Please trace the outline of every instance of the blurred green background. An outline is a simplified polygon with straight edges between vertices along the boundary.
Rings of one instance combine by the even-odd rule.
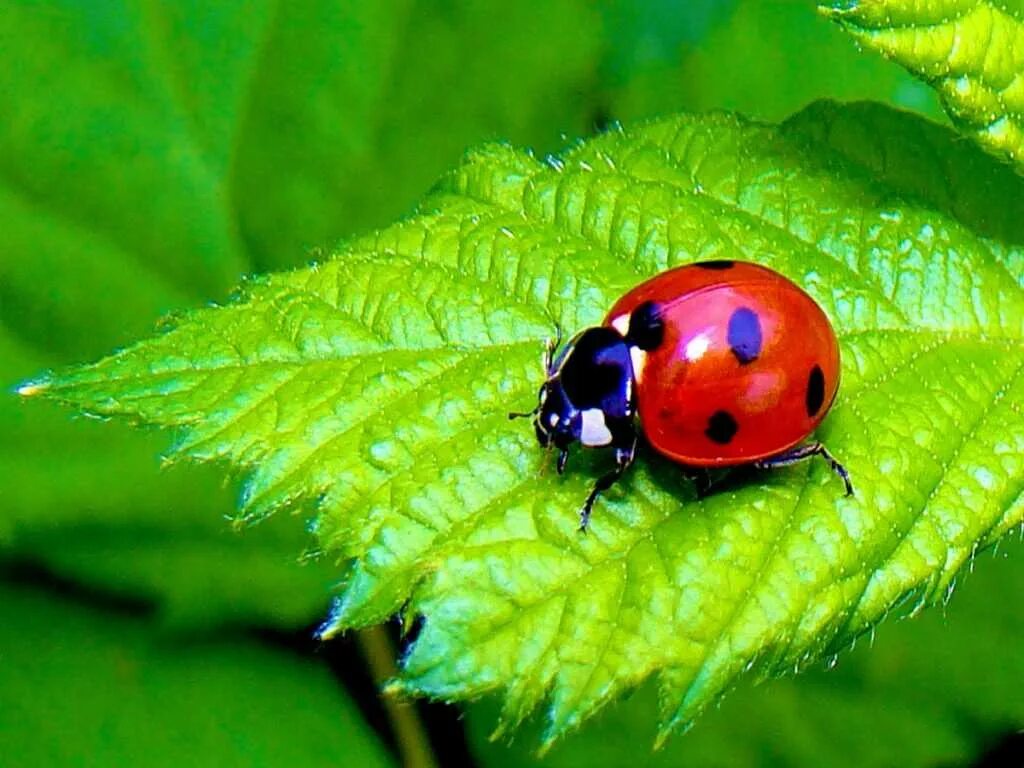
[[[469,146],[500,139],[546,154],[613,124],[681,110],[731,109],[771,121],[781,119],[815,98],[876,99],[942,119],[934,94],[893,65],[862,52],[802,0],[584,1],[412,0],[177,3],[105,0],[6,0],[0,7],[0,641],[0,766],[296,765],[395,765],[404,753],[355,641],[314,644],[310,631],[324,615],[339,568],[319,557],[301,519],[279,516],[239,533],[230,523],[236,490],[224,467],[159,466],[172,437],[109,424],[15,397],[14,386],[45,369],[96,357],[150,332],[165,314],[225,299],[248,273],[303,265],[340,240],[400,217]],[[913,621],[895,622],[839,660],[839,667],[742,689],[650,761],[662,766],[966,765],[1015,746],[1011,733],[1024,726],[1024,661],[1016,651],[1024,618],[1012,609],[1024,589],[1024,546],[1015,541],[980,561],[949,607]],[[416,710],[439,764],[535,765],[530,726],[510,744],[487,742],[495,705],[485,701],[462,709],[420,704]],[[655,692],[645,687],[549,754],[546,764],[562,766],[646,764],[654,730]]]

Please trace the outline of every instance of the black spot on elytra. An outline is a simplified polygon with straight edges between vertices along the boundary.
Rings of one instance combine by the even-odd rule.
[[[723,410],[718,410],[709,419],[705,434],[710,440],[723,445],[730,443],[738,430],[738,426],[734,418],[727,412]]]
[[[745,365],[754,361],[760,353],[762,345],[762,335],[760,323],[756,312],[746,307],[742,307],[735,310],[729,318],[727,334],[727,340],[733,353],[741,365]]]
[[[706,269],[715,270],[724,270],[732,268],[734,266],[735,262],[731,260],[709,260],[695,263],[695,266]]]
[[[809,374],[805,400],[808,416],[813,417],[819,412],[824,402],[825,390],[825,381],[823,373],[821,369],[818,365],[814,365]]]
[[[628,343],[646,351],[654,350],[662,343],[664,336],[664,323],[658,305],[651,301],[647,301],[637,306],[630,315],[629,325],[625,338]]]

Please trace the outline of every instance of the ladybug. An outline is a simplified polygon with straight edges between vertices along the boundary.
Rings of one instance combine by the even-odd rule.
[[[531,417],[541,447],[558,449],[557,470],[563,474],[571,447],[576,441],[586,447],[609,447],[614,451],[615,467],[597,480],[580,510],[580,528],[585,532],[596,497],[615,483],[633,462],[640,435],[658,452],[684,466],[698,479],[698,493],[708,490],[707,469],[745,465],[764,468],[788,466],[821,455],[844,482],[847,496],[854,492],[848,473],[819,441],[804,442],[827,414],[837,393],[840,377],[840,357],[836,336],[825,313],[805,291],[777,272],[752,263],[720,260],[695,263],[667,270],[635,287],[616,302],[601,325],[581,330],[558,351],[559,341],[548,343],[544,358],[544,381],[532,412],[508,414],[510,418]]]

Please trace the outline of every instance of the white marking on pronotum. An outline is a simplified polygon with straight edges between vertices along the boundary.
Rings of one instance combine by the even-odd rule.
[[[644,368],[646,364],[647,353],[636,346],[632,346],[629,348],[632,365],[634,379],[639,382],[641,380]]]
[[[559,422],[559,415],[555,413],[551,413],[549,416],[549,423],[551,427],[556,427]]]
[[[604,414],[598,407],[581,411],[582,423],[580,442],[586,446],[593,447],[609,445],[612,441],[612,434],[608,429],[605,421]]]
[[[628,331],[629,319],[629,314],[622,314],[611,320],[611,324],[614,329],[622,335],[625,336]]]

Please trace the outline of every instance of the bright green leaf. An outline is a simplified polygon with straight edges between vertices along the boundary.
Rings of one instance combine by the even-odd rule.
[[[9,768],[81,766],[162,766],[205,765],[230,766],[336,766],[343,757],[368,768],[391,765],[391,759],[326,667],[241,638],[203,641],[153,632],[138,620],[107,613],[99,613],[34,590],[0,585],[0,742],[3,746],[3,764]]]
[[[1024,587],[1024,547],[1013,538],[997,558],[979,556],[974,572],[964,578],[948,608],[930,611],[916,620],[887,623],[868,639],[861,639],[854,651],[807,671],[800,679],[786,678],[768,681],[759,686],[742,685],[719,706],[706,713],[684,737],[671,741],[663,750],[639,759],[638,735],[651,733],[657,720],[657,692],[649,685],[610,707],[540,760],[532,754],[531,744],[538,728],[537,717],[517,739],[489,740],[498,703],[490,701],[469,707],[469,731],[475,755],[485,767],[610,768],[640,763],[655,768],[731,768],[735,766],[770,766],[774,768],[820,768],[975,765],[979,754],[1008,733],[1019,732],[1024,721],[1024,699],[1020,694],[1020,681],[1024,676],[1024,658],[1019,651],[1019,639],[1024,631],[1024,614],[1006,608],[1016,604]]]
[[[961,169],[993,164],[949,131],[882,107],[818,105],[777,128],[725,116],[677,116],[599,137],[548,163],[503,145],[480,149],[443,181],[414,218],[349,244],[317,267],[255,279],[233,304],[180,317],[164,334],[99,362],[24,387],[102,415],[123,415],[180,430],[177,455],[228,461],[249,471],[241,513],[250,519],[299,504],[316,510],[321,542],[350,562],[335,626],[367,625],[403,608],[427,619],[405,663],[402,689],[450,699],[504,691],[504,722],[513,724],[549,698],[547,741],[578,725],[617,694],[658,674],[663,735],[694,717],[745,672],[771,675],[835,653],[900,605],[922,606],[944,596],[964,562],[1024,519],[1024,420],[1017,405],[1024,390],[1024,267],[1015,241],[997,245],[971,215],[1024,193],[1024,179],[996,173],[930,198],[916,196],[902,168],[921,134],[940,144],[947,164]],[[852,470],[859,495],[848,499],[821,463],[773,473],[741,473],[729,487],[698,503],[676,466],[649,455],[597,506],[590,536],[577,533],[575,512],[605,457],[576,457],[566,478],[538,472],[543,459],[529,428],[506,421],[505,410],[529,405],[537,390],[539,347],[556,320],[568,329],[595,322],[623,290],[662,268],[703,258],[746,258],[773,266],[800,282],[819,300],[839,331],[844,359],[842,395],[819,434]]]
[[[936,89],[955,124],[989,151],[1009,158],[1019,170],[1024,169],[1024,52],[1024,6],[1017,0],[998,2],[991,0],[839,0],[823,11],[838,22],[860,42],[902,65]]]

